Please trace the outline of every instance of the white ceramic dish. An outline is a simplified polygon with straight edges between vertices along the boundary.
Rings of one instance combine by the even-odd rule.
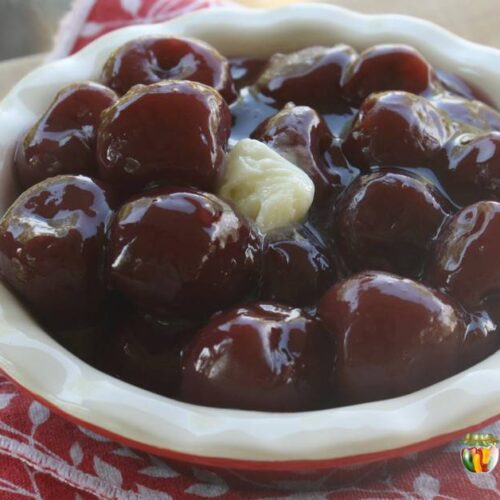
[[[70,417],[123,441],[166,456],[204,463],[242,468],[289,470],[296,468],[322,468],[392,456],[441,442],[500,415],[500,352],[468,370],[433,386],[401,398],[343,408],[296,414],[276,414],[203,408],[171,400],[134,387],[95,370],[61,348],[35,323],[9,291],[0,285],[0,368],[39,399]],[[365,16],[332,6],[306,4],[271,11],[228,8],[203,11],[162,24],[130,27],[106,35],[72,57],[57,61],[35,70],[16,85],[0,105],[0,210],[4,210],[11,201],[10,161],[13,144],[22,132],[41,114],[60,87],[77,80],[98,78],[103,63],[114,48],[135,37],[148,34],[177,34],[205,40],[227,55],[249,55],[262,56],[315,44],[349,43],[358,49],[380,42],[403,42],[414,46],[424,54],[432,64],[474,81],[500,106],[500,51],[468,42],[430,23],[408,17],[391,15]]]

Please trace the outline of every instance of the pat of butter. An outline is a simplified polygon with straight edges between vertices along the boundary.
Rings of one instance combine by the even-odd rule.
[[[313,201],[315,191],[313,182],[305,172],[261,142],[251,139],[243,139],[236,144],[227,156],[223,180],[218,195],[231,202],[245,215],[254,220],[259,228],[264,232],[294,224],[304,219]]]

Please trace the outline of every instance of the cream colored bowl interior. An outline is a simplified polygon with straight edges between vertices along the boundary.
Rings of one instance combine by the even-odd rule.
[[[296,414],[275,414],[203,408],[171,400],[134,387],[95,370],[64,350],[37,326],[10,292],[0,285],[0,367],[26,388],[67,413],[93,425],[147,445],[200,456],[256,460],[328,459],[380,451],[404,446],[465,428],[500,414],[500,352],[468,370],[433,386],[401,398],[343,408]],[[270,11],[229,8],[202,11],[162,24],[131,27],[110,34],[98,40],[74,56],[41,67],[22,80],[0,104],[0,210],[4,210],[12,200],[10,161],[13,144],[22,132],[42,113],[61,86],[77,80],[98,78],[103,63],[113,49],[134,37],[150,34],[176,34],[203,39],[228,56],[242,55],[265,56],[279,50],[286,51],[314,44],[349,43],[359,50],[379,42],[403,42],[415,46],[435,65],[475,81],[500,105],[500,51],[468,42],[432,24],[408,17],[388,15],[364,16],[336,7],[307,4]]]

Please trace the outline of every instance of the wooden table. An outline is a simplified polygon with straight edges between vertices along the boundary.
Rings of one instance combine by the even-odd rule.
[[[387,13],[391,12],[412,15],[427,19],[437,23],[468,39],[500,48],[500,31],[497,24],[500,19],[500,0],[359,0],[333,0],[326,2],[368,13]],[[43,55],[36,55],[0,63],[0,98],[17,81],[25,74],[43,61]],[[243,0],[239,2],[249,6],[266,7],[299,2],[287,0]]]

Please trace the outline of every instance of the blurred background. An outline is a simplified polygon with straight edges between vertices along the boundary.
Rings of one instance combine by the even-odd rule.
[[[363,12],[378,13],[394,12],[414,15],[434,21],[464,37],[478,42],[500,47],[500,31],[497,27],[500,16],[500,0],[334,0],[329,2]],[[49,51],[53,37],[61,18],[71,5],[72,0],[0,0],[0,60],[9,59]],[[243,0],[237,3],[259,7],[266,7],[291,3],[298,3],[285,0]]]
[[[71,0],[0,0],[0,60],[13,58],[46,51],[50,49],[53,35],[57,29],[59,21],[72,4]]]

